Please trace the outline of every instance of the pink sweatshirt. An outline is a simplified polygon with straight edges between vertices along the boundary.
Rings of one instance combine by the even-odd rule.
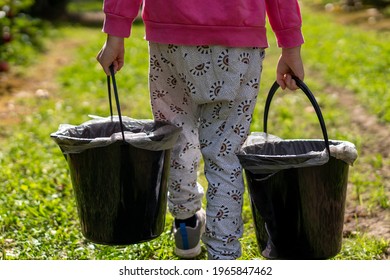
[[[104,32],[115,36],[124,37],[130,37],[131,25],[137,16],[142,3],[142,18],[144,22],[146,31],[146,40],[158,43],[185,45],[222,45],[230,47],[268,47],[265,25],[267,15],[278,42],[279,47],[288,48],[298,46],[303,43],[303,36],[301,30],[302,21],[299,6],[296,0],[104,0],[104,10],[106,17],[103,28]]]

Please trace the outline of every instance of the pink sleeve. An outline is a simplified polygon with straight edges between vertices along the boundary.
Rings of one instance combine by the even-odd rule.
[[[114,36],[123,37],[129,37],[131,32],[131,26],[133,22],[138,15],[142,0],[104,0],[104,5],[103,9],[105,14],[105,20],[103,26],[103,32]]]
[[[299,5],[297,0],[266,0],[267,16],[268,14],[269,21],[277,39],[278,46],[284,48],[288,48],[295,47],[301,45],[304,41],[301,29],[302,23],[301,15]]]

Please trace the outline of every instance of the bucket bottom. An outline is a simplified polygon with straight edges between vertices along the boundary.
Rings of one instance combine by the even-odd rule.
[[[81,225],[82,232],[85,238],[95,243],[111,245],[125,245],[138,243],[158,237],[164,231],[167,202],[167,180],[169,172],[169,164],[170,150],[160,151],[152,151],[140,149],[118,142],[107,147],[103,147],[87,150],[81,153],[71,154],[66,155],[69,167]]]
[[[271,176],[267,175],[254,174],[247,170],[245,172],[251,201],[251,205],[257,240],[260,251],[264,257],[272,259],[327,259],[335,256],[341,250],[347,183],[349,166],[344,162],[331,157],[328,163],[318,166],[282,170]]]

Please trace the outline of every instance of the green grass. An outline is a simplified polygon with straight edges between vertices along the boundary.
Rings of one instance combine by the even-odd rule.
[[[0,259],[176,259],[172,252],[174,244],[170,230],[172,218],[168,213],[164,233],[157,239],[141,244],[117,247],[94,244],[85,240],[81,234],[67,165],[59,149],[48,136],[57,129],[60,123],[78,124],[89,119],[88,114],[105,116],[109,115],[106,87],[106,77],[94,58],[105,39],[100,30],[77,27],[70,27],[59,30],[64,37],[83,37],[86,43],[76,50],[74,63],[60,70],[58,74],[59,90],[46,99],[26,98],[17,101],[33,109],[19,125],[6,129],[6,139],[1,139],[0,158],[0,173],[1,191],[4,195],[0,196]],[[327,82],[319,81],[313,76],[308,76],[306,81],[316,94],[327,122],[329,133],[333,139],[346,139],[356,144],[359,149],[364,140],[361,135],[348,129],[349,118],[347,112],[339,107],[337,99],[321,92],[328,83],[339,85],[340,81],[339,75],[333,75],[327,67],[339,67],[335,72],[348,72],[349,67],[325,58],[335,54],[335,48],[327,41],[319,48],[309,40],[321,31],[329,36],[333,25],[319,15],[317,24],[323,27],[319,32],[315,24],[305,26],[307,42],[303,50],[308,67],[324,77],[330,77]],[[147,85],[147,44],[143,39],[143,27],[139,25],[134,27],[132,40],[127,40],[126,65],[117,76],[123,114],[140,119],[151,118]],[[303,94],[281,94],[275,97],[270,114],[269,132],[285,138],[301,138],[322,137],[316,118]],[[371,189],[372,185],[384,187],[384,178],[365,176],[370,170],[363,171],[358,162],[351,170],[351,182],[355,190],[356,199],[361,205],[388,208],[388,197],[381,188]],[[344,238],[342,251],[334,259],[382,259],[389,243],[358,233]],[[274,79],[274,69],[279,51],[273,46],[267,53],[259,98],[252,130],[261,132],[263,105],[267,91]],[[261,259],[257,246],[247,193],[243,213],[245,225],[245,233],[242,239],[243,254],[242,259]],[[381,156],[361,158],[372,167],[371,171],[386,164]],[[346,45],[356,44],[370,39],[353,37],[338,34],[343,27],[337,27],[334,36],[345,36]],[[345,56],[363,56],[365,49],[361,47],[354,47],[354,52],[346,52]],[[306,23],[317,19],[317,14],[305,16]],[[381,47],[386,48],[386,39],[381,38]],[[349,79],[344,82],[352,88],[353,80]],[[372,98],[380,101],[384,97],[379,95]],[[202,185],[206,185],[203,174],[200,178]],[[200,259],[206,259],[204,248]],[[361,84],[362,90],[366,91],[365,84]],[[375,68],[378,76],[382,72]],[[368,38],[375,35],[366,34]],[[350,58],[346,61],[356,61]]]
[[[313,71],[320,73],[322,77],[327,83],[331,84],[354,91],[361,103],[365,105],[373,114],[377,115],[379,119],[385,122],[390,122],[390,97],[388,89],[388,85],[390,81],[390,32],[375,32],[371,30],[362,31],[362,29],[349,25],[343,25],[336,23],[335,18],[337,15],[330,16],[326,14],[317,12],[315,17],[307,16],[304,19],[304,26],[303,30],[305,35],[306,41],[304,48],[305,57],[309,60]],[[303,9],[303,13],[310,13],[309,10]]]
[[[101,11],[103,6],[103,1],[97,0],[71,0],[68,5],[67,7],[68,11],[72,13],[88,12],[95,11],[93,12],[100,11]]]

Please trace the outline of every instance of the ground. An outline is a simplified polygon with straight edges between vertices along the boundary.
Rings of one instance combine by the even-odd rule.
[[[349,108],[351,116],[352,124],[348,124],[349,129],[359,131],[363,138],[368,140],[362,146],[360,157],[369,151],[370,154],[381,154],[384,159],[388,159],[390,155],[389,151],[390,139],[390,125],[379,122],[376,117],[368,113],[362,105],[358,103],[353,93],[343,89],[330,87],[325,90],[330,94],[336,94],[340,97],[338,99],[344,108]],[[356,219],[358,219],[358,225],[359,231],[366,232],[371,235],[388,240],[390,240],[390,213],[389,209],[377,209],[370,211],[353,203],[347,203],[344,228],[344,235],[348,235],[356,231]],[[390,178],[390,166],[384,165],[376,171],[384,178],[385,182],[388,182]],[[350,186],[347,190],[351,191]],[[368,168],[373,169],[370,165]]]
[[[330,94],[336,94],[340,103],[349,111],[351,117],[352,125],[348,123],[348,129],[352,129],[362,134],[362,138],[366,140],[361,150],[361,156],[366,153],[382,155],[384,162],[388,161],[390,154],[389,146],[390,144],[390,125],[379,121],[376,117],[368,112],[356,99],[354,93],[344,89],[328,86],[326,92]],[[359,231],[366,232],[370,235],[390,241],[390,209],[374,209],[370,211],[353,203],[347,201],[344,229],[344,235],[352,234],[358,228]],[[372,8],[370,9],[363,9],[347,13],[342,11],[327,11],[335,14],[335,19],[342,24],[359,26],[363,30],[390,31],[390,19],[383,16],[377,9]],[[381,168],[373,171],[379,173],[385,181],[386,188],[386,192],[390,194],[390,166],[385,164]],[[387,258],[390,258],[390,247],[387,253]],[[358,219],[358,226],[356,224],[356,219]],[[322,7],[317,7],[317,9],[322,9]],[[352,188],[348,188],[349,192]],[[369,166],[367,168],[373,168]]]
[[[60,67],[66,65],[71,62],[72,56],[63,52],[70,52],[82,43],[82,41],[72,40],[64,40],[61,42],[62,48],[55,48],[49,44],[48,49],[43,61],[32,66],[29,73],[24,75],[17,75],[13,72],[5,73],[0,73],[0,128],[5,127],[21,121],[21,117],[26,113],[30,112],[31,108],[27,108],[14,101],[20,98],[26,96],[38,98],[45,98],[53,92],[58,89],[55,79],[56,70]],[[363,155],[367,150],[372,154],[381,154],[384,160],[388,160],[390,156],[389,148],[390,146],[390,125],[382,123],[374,116],[367,111],[356,99],[354,94],[344,89],[328,86],[326,90],[329,94],[335,94],[341,97],[339,99],[343,106],[348,109],[351,115],[352,124],[347,124],[349,129],[353,129],[371,137],[363,137],[369,140],[363,144],[362,151]],[[375,211],[368,211],[367,209],[357,206],[355,202],[347,201],[345,217],[344,235],[347,236],[357,231],[365,232],[370,235],[390,241],[390,209],[375,209]],[[390,166],[386,165],[377,171],[386,181],[387,188],[389,188],[390,172]],[[380,22],[379,28],[383,29],[383,22]],[[350,18],[357,21],[356,16],[351,16]],[[389,250],[387,258],[390,258],[390,247]],[[356,224],[356,219],[358,219],[358,227]],[[362,22],[360,17],[358,22]],[[0,129],[0,139],[2,134]],[[369,28],[375,28],[374,25]]]

